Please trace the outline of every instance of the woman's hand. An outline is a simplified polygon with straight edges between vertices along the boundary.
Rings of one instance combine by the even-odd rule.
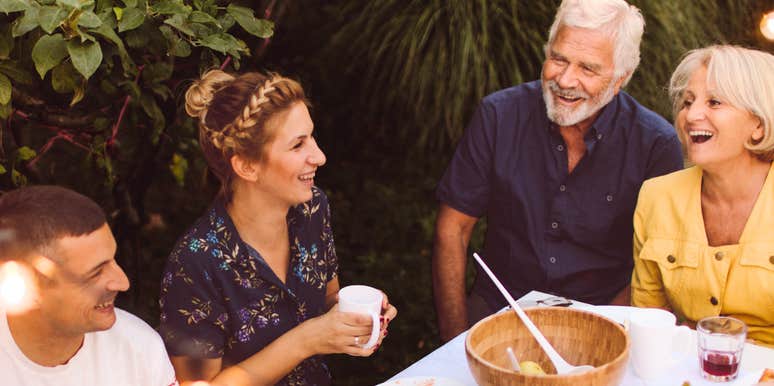
[[[387,336],[388,332],[388,328],[389,322],[395,318],[397,314],[397,309],[392,305],[389,302],[388,296],[383,292],[383,296],[380,319],[381,327],[379,338],[374,348],[374,349],[378,349],[381,344],[383,339]]]
[[[372,318],[366,314],[348,313],[338,311],[338,305],[335,305],[325,314],[307,321],[302,324],[306,329],[305,339],[312,351],[310,356],[320,354],[332,354],[343,353],[354,356],[370,356],[374,351],[376,346],[366,349],[358,345],[366,342],[371,332]]]

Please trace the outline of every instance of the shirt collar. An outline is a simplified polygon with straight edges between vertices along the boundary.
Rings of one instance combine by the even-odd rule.
[[[593,122],[588,134],[593,134],[597,136],[597,140],[605,137],[614,130],[615,119],[618,114],[621,95],[623,91],[619,91],[608,104],[603,107],[597,119]]]

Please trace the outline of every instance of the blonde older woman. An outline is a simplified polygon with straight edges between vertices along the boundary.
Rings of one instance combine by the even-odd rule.
[[[634,217],[634,254],[635,266],[632,281],[632,302],[635,306],[668,308],[685,322],[691,324],[704,317],[716,315],[728,315],[743,320],[749,327],[749,338],[767,345],[774,345],[774,169],[771,162],[774,157],[774,56],[760,51],[725,45],[708,47],[689,52],[675,70],[670,83],[670,94],[673,102],[676,127],[693,167],[646,181],[642,187]]]

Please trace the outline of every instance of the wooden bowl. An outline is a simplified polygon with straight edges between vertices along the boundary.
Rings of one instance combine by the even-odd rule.
[[[589,312],[570,308],[552,307],[525,308],[526,313],[563,358],[573,365],[591,364],[597,368],[578,374],[557,375],[555,369],[546,355],[515,313],[511,311],[494,314],[478,322],[470,329],[465,342],[467,361],[472,374],[479,385],[498,385],[561,386],[565,385],[606,386],[618,385],[623,378],[629,353],[629,339],[622,326],[613,321]],[[505,350],[510,346],[520,361],[530,360],[539,363],[548,375],[525,375],[512,370]]]

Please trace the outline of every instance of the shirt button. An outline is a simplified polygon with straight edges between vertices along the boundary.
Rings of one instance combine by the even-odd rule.
[[[724,256],[724,252],[720,251],[716,253],[715,254],[715,258],[717,261],[721,261],[722,260]]]
[[[667,257],[667,261],[671,263],[675,263],[676,259],[673,255],[668,255]]]
[[[713,295],[710,299],[710,303],[714,306],[718,305],[718,301]]]
[[[549,258],[549,262],[553,264],[555,264],[557,260],[554,256],[552,256]]]
[[[596,138],[598,139],[596,140],[601,140],[603,136],[602,134],[597,134]]]
[[[553,229],[557,229],[559,226],[558,222],[552,222],[551,224],[551,228]]]
[[[561,152],[562,151],[564,150],[564,146],[560,144],[561,145],[557,145],[556,149]]]
[[[769,258],[769,262],[772,264],[774,264],[774,256],[770,256]]]
[[[612,202],[613,200],[613,196],[609,194],[606,196],[606,200],[609,202]]]
[[[562,192],[566,191],[566,185],[563,184],[559,186],[559,190]],[[771,257],[774,258],[774,256]]]

